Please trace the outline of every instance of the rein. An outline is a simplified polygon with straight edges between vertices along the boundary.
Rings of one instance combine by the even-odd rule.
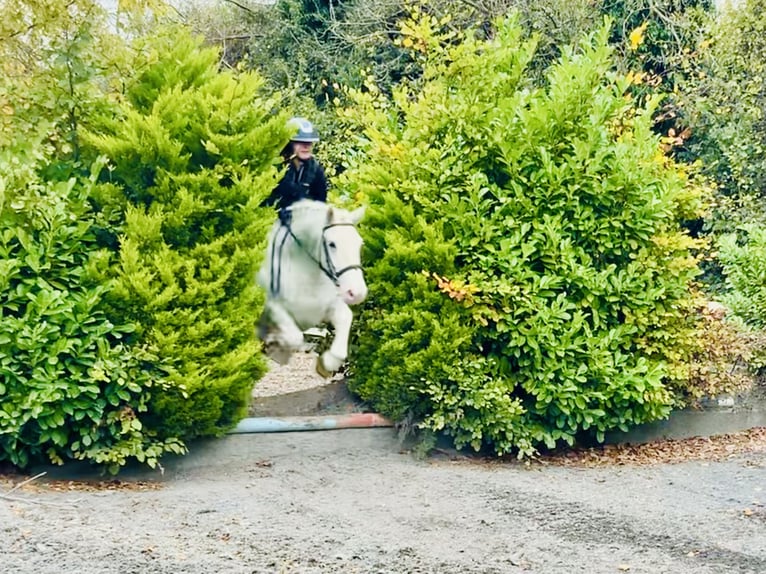
[[[336,269],[330,256],[329,248],[325,239],[325,232],[331,228],[341,226],[348,226],[355,227],[354,223],[332,223],[327,225],[322,228],[322,245],[326,266],[322,264],[321,258],[315,257],[304,245],[294,233],[289,223],[282,221],[280,229],[286,229],[279,244],[277,253],[277,241],[272,242],[271,263],[271,283],[270,288],[273,295],[278,294],[281,281],[281,273],[282,251],[286,242],[288,235],[293,239],[296,244],[310,259],[316,263],[319,268],[333,283],[337,287],[339,287],[339,278],[345,273],[351,270],[358,269],[362,269],[362,265],[356,264],[347,266],[339,270]]]

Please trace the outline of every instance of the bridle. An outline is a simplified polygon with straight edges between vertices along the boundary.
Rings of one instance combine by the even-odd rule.
[[[270,287],[272,295],[278,294],[281,281],[281,271],[282,251],[288,236],[292,237],[297,246],[315,262],[319,268],[333,283],[338,288],[340,284],[340,278],[344,273],[356,269],[363,269],[360,264],[349,265],[341,269],[337,270],[331,258],[328,243],[325,237],[326,231],[334,227],[346,226],[355,227],[354,223],[331,223],[322,227],[322,252],[327,265],[322,264],[322,255],[318,258],[306,248],[294,233],[289,222],[282,221],[280,229],[285,227],[285,231],[277,249],[277,242],[273,241],[271,253],[271,282]]]

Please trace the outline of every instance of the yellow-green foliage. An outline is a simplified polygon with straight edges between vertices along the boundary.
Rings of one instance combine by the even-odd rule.
[[[757,366],[759,349],[766,349],[763,336],[744,329],[730,318],[726,318],[725,308],[712,306],[700,298],[700,324],[688,346],[694,350],[687,383],[680,390],[682,399],[693,406],[699,399],[713,397],[723,394],[731,394],[740,393],[751,388],[755,379],[751,367]]]
[[[708,35],[697,48],[699,68],[695,77],[691,77],[680,87],[694,135],[687,147],[693,156],[702,159],[705,171],[718,185],[717,208],[706,223],[717,234],[732,232],[740,222],[755,222],[761,225],[766,221],[766,204],[763,200],[766,188],[766,96],[764,81],[766,74],[766,21],[763,17],[766,0],[744,0],[733,7],[718,11],[715,18],[710,18]]]
[[[286,114],[275,113],[279,96],[264,97],[259,75],[220,71],[220,55],[181,30],[155,28],[148,39],[120,20],[120,35],[108,32],[103,12],[87,0],[56,2],[8,4],[10,18],[0,26],[3,79],[0,86],[0,371],[0,460],[19,465],[80,459],[97,463],[116,473],[129,459],[155,466],[165,452],[183,452],[185,438],[223,433],[244,414],[250,390],[265,369],[253,326],[263,301],[254,284],[255,269],[272,215],[258,204],[274,185],[279,151],[289,137],[285,127]],[[123,4],[138,8],[148,4],[142,0]]]
[[[560,61],[547,72],[545,87],[535,88],[526,73],[536,42],[524,38],[516,20],[499,22],[496,36],[487,42],[469,38],[456,46],[444,46],[424,33],[426,55],[425,76],[416,86],[403,86],[390,104],[369,99],[357,111],[370,143],[368,159],[346,171],[344,185],[371,203],[365,226],[367,277],[372,292],[356,326],[356,347],[352,355],[352,388],[389,416],[418,420],[422,427],[451,434],[459,445],[490,446],[498,453],[530,454],[539,446],[573,441],[583,430],[601,439],[606,431],[666,417],[674,399],[666,383],[681,371],[690,353],[681,346],[695,325],[689,283],[697,272],[693,241],[679,228],[679,218],[699,210],[699,194],[684,173],[661,153],[659,140],[651,131],[653,102],[637,109],[626,95],[630,82],[611,71],[606,27],[582,42],[579,51],[565,50]]]
[[[109,165],[102,172],[102,185],[94,199],[102,219],[101,237],[114,251],[114,262],[107,272],[116,284],[109,297],[113,315],[138,325],[133,340],[154,347],[171,387],[153,396],[149,404],[149,425],[163,434],[187,438],[222,433],[244,415],[251,388],[266,369],[253,326],[263,300],[253,281],[270,216],[257,206],[274,184],[277,171],[272,165],[288,136],[284,131],[285,117],[271,114],[275,102],[260,96],[261,80],[257,75],[218,71],[218,51],[204,48],[187,34],[177,31],[170,35],[159,35],[148,47],[141,73],[131,81],[115,118],[87,135],[88,151],[106,156]]]

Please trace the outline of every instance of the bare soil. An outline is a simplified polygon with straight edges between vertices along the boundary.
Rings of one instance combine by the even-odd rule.
[[[269,361],[269,370],[253,389],[253,399],[250,406],[249,415],[255,417],[277,417],[358,412],[366,412],[370,410],[364,402],[349,392],[346,386],[342,371],[330,378],[324,378],[317,374],[315,368],[317,354],[308,348],[305,352],[294,353],[287,365],[281,365],[273,361]]]

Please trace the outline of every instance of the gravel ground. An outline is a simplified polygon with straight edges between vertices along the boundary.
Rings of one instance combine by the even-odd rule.
[[[402,447],[392,429],[356,429],[339,431],[238,435],[192,444],[189,456],[167,459],[163,473],[128,468],[117,480],[105,480],[73,467],[44,469],[43,477],[0,475],[0,574],[305,574],[335,573],[426,574],[583,573],[766,574],[766,428],[708,440],[667,441],[646,445],[611,445],[599,450],[572,451],[528,464],[468,457],[446,449],[423,461]],[[254,389],[254,398],[275,398],[328,385],[314,370],[315,353],[296,353],[286,366],[275,364]]]
[[[241,435],[193,445],[191,454],[167,462],[164,475],[130,470],[119,482],[71,482],[71,476],[51,473],[11,492],[20,477],[0,479],[0,569],[3,574],[118,574],[395,573],[483,574],[533,572],[544,574],[588,573],[759,574],[766,572],[766,454],[762,451],[736,454],[719,461],[687,461],[676,464],[606,465],[492,463],[451,454],[420,461],[402,450],[392,429]]]
[[[287,365],[281,365],[269,359],[269,370],[255,386],[253,392],[253,397],[267,397],[315,388],[342,378],[342,373],[326,380],[315,371],[316,353],[309,351],[293,353]]]

